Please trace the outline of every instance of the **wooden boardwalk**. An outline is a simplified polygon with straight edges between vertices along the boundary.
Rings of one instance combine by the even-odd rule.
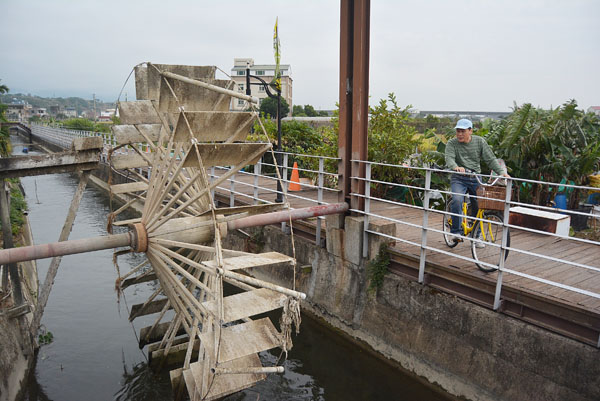
[[[507,269],[594,293],[600,295],[600,271],[588,269],[521,253],[515,250],[522,250],[589,266],[600,269],[600,244],[588,244],[539,234],[517,229],[511,229],[511,248],[517,249],[510,252],[505,264]],[[591,330],[585,342],[597,344],[598,338],[596,333],[600,331],[600,298],[576,292],[546,283],[504,272],[502,293],[511,292],[521,296],[532,297],[541,304],[553,305],[548,309],[555,309],[556,305],[568,311],[575,311],[585,317],[575,319]],[[429,250],[426,256],[426,272],[433,266],[457,273],[463,278],[470,277],[468,285],[473,286],[473,283],[493,290],[497,281],[498,272],[487,273],[480,271],[473,262]],[[420,226],[423,222],[423,212],[419,209],[372,200],[369,211],[373,214]],[[236,204],[253,202],[255,176],[249,174],[236,174],[234,192],[245,194],[235,196]],[[446,246],[441,233],[429,231],[427,246],[471,259],[470,243],[466,241],[452,249]],[[317,189],[304,189],[298,192],[290,192],[288,199],[293,208],[314,206],[317,195]],[[396,237],[417,244],[421,243],[422,228],[396,222]],[[276,180],[259,177],[258,198],[273,201],[275,197]],[[392,246],[392,251],[418,259],[421,247],[398,241]],[[433,212],[429,214],[429,228],[441,230],[442,214]],[[323,198],[324,203],[332,203],[339,202],[337,192],[324,191]],[[230,197],[230,182],[226,181],[217,191],[222,199]],[[387,220],[371,217],[370,221]],[[542,305],[541,312],[545,313]]]

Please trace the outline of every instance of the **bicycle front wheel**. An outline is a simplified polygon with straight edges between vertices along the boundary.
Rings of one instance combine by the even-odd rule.
[[[477,221],[476,226],[472,233],[474,239],[471,244],[472,255],[476,262],[475,262],[479,269],[485,272],[491,272],[496,270],[502,254],[501,249],[503,222],[502,218],[498,214],[492,213],[485,213],[482,221]],[[507,241],[506,246],[510,247],[510,230],[507,233]],[[508,250],[505,251],[505,260],[508,255]]]
[[[455,247],[459,243],[453,241],[451,233],[452,223],[452,219],[450,214],[445,214],[442,216],[443,220],[443,228],[442,226],[444,240],[447,246],[451,248]],[[448,213],[450,212],[450,201],[447,201],[446,204],[445,212]]]

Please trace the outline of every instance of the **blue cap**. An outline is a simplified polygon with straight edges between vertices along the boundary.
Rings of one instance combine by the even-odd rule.
[[[471,121],[467,119],[460,119],[457,123],[455,129],[472,129],[473,126]]]

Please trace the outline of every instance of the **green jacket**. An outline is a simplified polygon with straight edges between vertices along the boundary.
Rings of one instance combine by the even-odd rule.
[[[463,167],[477,173],[481,173],[481,162],[482,160],[495,172],[499,175],[506,173],[500,165],[490,147],[487,143],[484,138],[473,134],[469,143],[460,143],[456,137],[449,140],[446,146],[445,155],[446,164],[448,168],[453,170],[457,167]]]

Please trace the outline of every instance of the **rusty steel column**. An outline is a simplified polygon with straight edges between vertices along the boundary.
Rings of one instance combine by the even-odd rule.
[[[350,182],[351,170],[352,118],[352,105],[353,37],[353,18],[354,0],[341,0],[340,21],[340,64],[339,93],[339,122],[338,145],[338,157],[341,159],[338,168],[339,179],[338,182],[338,188],[340,191],[340,197],[339,202],[345,202],[350,204],[350,195],[351,191]]]
[[[370,35],[370,0],[355,0],[354,13],[353,87],[352,116],[352,160],[366,161],[368,157],[367,150],[369,79],[369,57]],[[352,166],[352,176],[356,177],[365,178],[366,164],[354,162]],[[352,193],[365,195],[365,181],[353,179],[351,186]],[[351,208],[364,211],[364,197],[353,197],[351,201]]]
[[[339,137],[338,142],[341,161],[339,170],[340,176],[340,182],[339,187],[346,202],[349,198],[351,209],[364,210],[364,198],[350,195],[350,193],[365,195],[365,182],[358,179],[353,180],[349,177],[365,178],[365,163],[350,162],[353,160],[367,161],[368,96],[369,92],[369,57],[370,35],[370,0],[341,0],[340,36],[340,98]]]

